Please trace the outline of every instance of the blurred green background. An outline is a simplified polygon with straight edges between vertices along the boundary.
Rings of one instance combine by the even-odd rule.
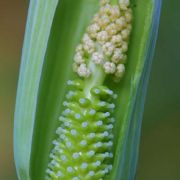
[[[180,0],[164,0],[163,5],[158,39],[148,91],[143,122],[141,143],[139,161],[137,175],[137,180],[180,180],[180,98],[180,18]],[[26,18],[28,5],[28,1],[12,0],[0,0],[0,180],[17,180],[13,159],[13,151],[12,147],[13,141],[12,137],[13,127],[13,114],[14,110],[16,89],[17,83],[21,52],[23,38]]]

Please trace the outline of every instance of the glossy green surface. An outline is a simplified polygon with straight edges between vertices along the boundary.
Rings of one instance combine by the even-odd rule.
[[[57,4],[57,0],[51,1],[40,1],[32,0],[30,3],[29,14],[27,24],[24,44],[23,49],[21,67],[18,88],[16,102],[15,118],[14,135],[14,150],[16,166],[17,171],[19,179],[30,179],[29,171],[30,165],[30,158],[32,141],[34,130],[34,126],[36,109],[37,99],[39,88],[39,83],[41,75],[43,63],[44,56],[46,51],[47,43],[54,14],[55,9]]]

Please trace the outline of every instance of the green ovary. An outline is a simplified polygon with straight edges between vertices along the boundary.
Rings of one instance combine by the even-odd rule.
[[[115,120],[113,117],[113,110],[115,109],[114,100],[118,96],[110,89],[103,85],[105,79],[107,75],[111,75],[115,82],[119,82],[125,71],[126,51],[127,53],[128,42],[131,29],[131,22],[132,14],[128,0],[122,0],[116,5],[112,5],[107,1],[102,1],[100,9],[93,19],[82,39],[81,43],[77,46],[74,61],[73,68],[79,77],[75,80],[69,80],[67,84],[70,90],[66,93],[66,99],[63,103],[64,109],[59,118],[60,124],[56,131],[57,137],[53,142],[54,147],[50,154],[50,161],[46,173],[46,179],[75,180],[97,180],[104,179],[110,172],[113,167],[113,155],[112,151],[113,143],[113,125]]]
[[[112,99],[116,97],[114,93],[107,88],[103,86],[99,86],[92,88],[90,93],[93,98],[89,99],[83,91],[83,82],[75,81],[68,81],[68,85],[72,87],[72,90],[67,93],[66,97],[67,101],[64,101],[65,110],[64,110],[59,118],[62,124],[56,131],[58,138],[52,142],[55,146],[50,155],[53,160],[49,163],[47,172],[51,178],[50,179],[69,179],[99,179],[103,177],[111,170],[112,166],[112,161],[113,153],[112,155],[111,150],[113,143],[112,139],[113,137],[112,131],[114,119],[110,116],[115,106],[112,102],[111,104]]]

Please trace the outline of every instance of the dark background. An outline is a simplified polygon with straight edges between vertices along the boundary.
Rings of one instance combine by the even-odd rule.
[[[144,115],[142,133],[139,161],[137,175],[137,180],[180,180],[180,94],[180,14],[180,0],[164,0],[163,5],[160,26],[158,39],[149,86]],[[28,1],[12,0],[0,0],[0,180],[17,180],[13,159],[13,152],[12,148],[13,116],[16,90],[22,44],[27,13]]]

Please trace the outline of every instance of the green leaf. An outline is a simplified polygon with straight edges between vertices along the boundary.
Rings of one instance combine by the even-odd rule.
[[[49,153],[52,148],[52,141],[55,137],[55,131],[58,125],[57,119],[62,109],[61,105],[66,91],[66,81],[73,78],[72,67],[72,62],[75,48],[82,36],[93,15],[98,9],[98,0],[61,0],[58,4],[58,0],[38,0],[40,1],[31,0],[26,31],[18,89],[15,117],[14,138],[15,161],[19,179],[28,180],[28,179],[37,180],[43,180],[45,175],[45,170],[49,160]],[[115,126],[114,164],[112,172],[107,179],[120,179],[125,180],[134,178],[137,162],[139,138],[145,96],[149,74],[151,66],[151,62],[158,26],[161,0],[131,0],[134,15],[133,28],[128,55],[127,71],[124,80],[117,85],[111,82],[110,78],[105,84],[114,89],[118,92],[117,108],[114,114],[117,120]]]
[[[115,164],[112,172],[109,179],[134,179],[136,172],[136,168],[138,157],[138,153],[140,136],[142,119],[144,109],[144,105],[146,93],[151,67],[152,60],[154,52],[158,29],[159,23],[161,5],[161,1],[154,0],[150,0],[147,2],[135,0],[134,3],[137,5],[134,9],[134,22],[132,35],[128,57],[128,65],[126,75],[124,79],[124,84],[121,85],[118,90],[119,102],[118,102],[120,109],[116,114],[118,119],[115,132],[117,137],[116,139],[117,145],[114,147],[115,151]]]
[[[14,150],[16,166],[17,171],[19,179],[30,179],[30,173],[29,175],[31,149],[33,133],[34,133],[34,126],[36,109],[39,86],[44,59],[52,23],[58,0],[48,1],[50,0],[39,0],[41,1],[32,0],[30,3],[29,13],[27,23],[25,38],[23,49],[21,66],[19,80],[17,95],[16,104],[15,116],[14,135]]]

